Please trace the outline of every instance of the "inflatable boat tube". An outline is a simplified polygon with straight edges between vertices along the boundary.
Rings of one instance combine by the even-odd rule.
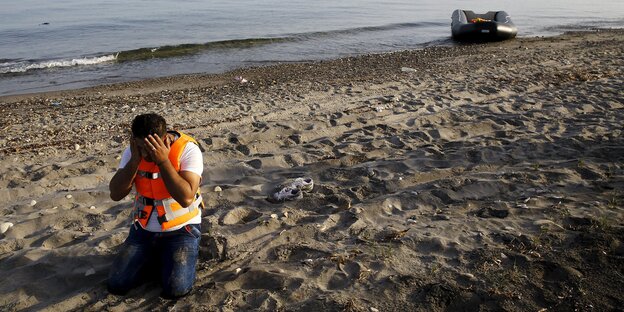
[[[517,28],[512,22],[509,15],[503,11],[490,11],[484,14],[476,14],[471,11],[458,9],[453,12],[451,27],[453,40],[462,41],[476,42],[493,41],[498,41],[510,39],[515,37],[517,33]]]

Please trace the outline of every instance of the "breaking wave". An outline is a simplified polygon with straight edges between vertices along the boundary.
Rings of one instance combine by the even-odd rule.
[[[0,63],[0,74],[17,73],[23,73],[31,70],[55,68],[60,67],[67,67],[83,65],[92,65],[114,61],[118,58],[116,54],[100,56],[80,58],[68,60],[52,60],[36,62],[28,61],[9,61]]]

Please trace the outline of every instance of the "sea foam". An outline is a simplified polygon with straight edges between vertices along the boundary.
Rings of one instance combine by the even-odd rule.
[[[91,65],[114,61],[117,59],[117,54],[110,54],[112,55],[107,55],[95,57],[89,57],[66,60],[53,60],[37,62],[14,62],[0,63],[0,74],[15,73],[20,73],[32,70],[62,67],[67,67],[83,65]]]

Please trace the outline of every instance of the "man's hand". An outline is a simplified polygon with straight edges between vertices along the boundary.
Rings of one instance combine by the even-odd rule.
[[[168,138],[166,136],[164,141],[156,134],[152,135],[149,135],[144,139],[147,151],[154,163],[159,166],[169,161],[168,157],[170,150],[170,143]]]

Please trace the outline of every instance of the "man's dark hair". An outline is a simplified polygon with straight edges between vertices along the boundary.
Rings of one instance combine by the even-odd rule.
[[[162,137],[166,134],[166,123],[165,119],[161,116],[153,113],[149,113],[136,116],[133,121],[131,126],[133,137],[140,138],[144,138],[151,134],[157,134]]]

